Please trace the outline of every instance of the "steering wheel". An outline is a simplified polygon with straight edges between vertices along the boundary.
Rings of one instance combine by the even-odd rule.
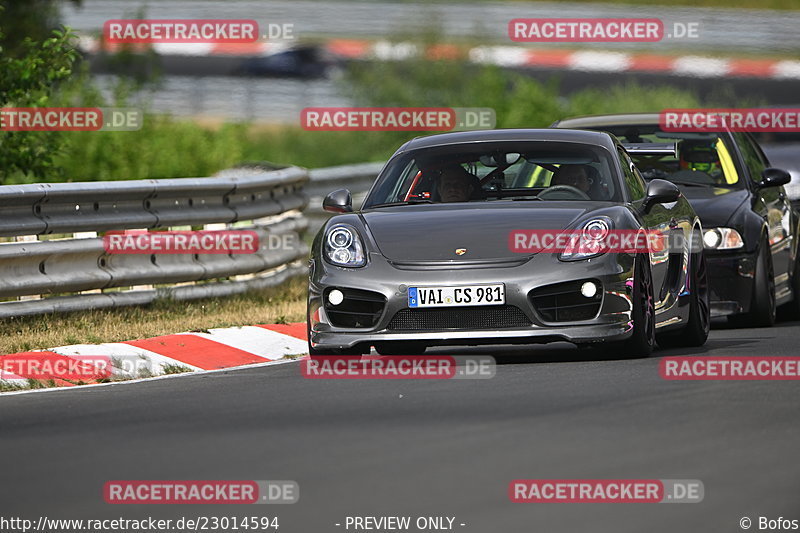
[[[566,199],[570,199],[570,195],[573,197],[577,197],[583,200],[592,200],[586,193],[575,187],[568,185],[556,185],[547,188],[538,194],[538,197],[546,200],[548,196],[555,196],[552,200]],[[561,199],[557,196],[562,196]],[[565,193],[567,197],[564,197]]]

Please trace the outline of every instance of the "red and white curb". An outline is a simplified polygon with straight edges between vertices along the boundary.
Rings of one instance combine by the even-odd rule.
[[[350,59],[400,60],[424,54],[431,59],[466,58],[473,62],[507,67],[556,68],[564,70],[595,72],[637,72],[664,73],[678,76],[712,78],[717,77],[747,77],[781,79],[800,79],[800,61],[785,59],[747,59],[710,57],[698,55],[672,55],[594,50],[571,50],[503,45],[465,48],[447,44],[436,45],[424,49],[414,43],[349,39],[332,39],[323,46],[333,56]],[[161,55],[214,56],[236,56],[247,57],[271,55],[292,48],[291,44],[285,41],[226,44],[204,43],[156,43],[151,45],[138,45],[141,50],[148,46]],[[80,39],[80,48],[88,53],[96,53],[102,50],[110,52],[118,50],[121,45],[103,44],[95,38],[84,36]]]
[[[141,362],[137,367],[149,369],[148,376],[157,376],[165,374],[164,367],[175,366],[184,367],[193,371],[210,371],[279,361],[287,356],[304,355],[308,353],[306,323],[293,323],[209,329],[205,332],[189,332],[117,343],[81,344],[0,356],[0,364],[5,357],[23,357],[29,355],[43,355],[49,358],[76,358],[91,356],[109,357],[113,364],[112,380],[135,379],[142,376],[130,374],[129,365],[118,365],[113,362],[123,360]],[[2,382],[26,386],[30,377],[2,372]],[[63,380],[56,380],[57,385],[69,387],[74,384]]]

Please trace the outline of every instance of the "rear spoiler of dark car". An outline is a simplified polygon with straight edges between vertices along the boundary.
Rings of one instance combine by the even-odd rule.
[[[630,155],[671,155],[677,157],[677,143],[622,143],[623,146]]]

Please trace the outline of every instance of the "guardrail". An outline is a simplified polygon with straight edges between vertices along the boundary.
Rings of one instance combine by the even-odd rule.
[[[357,200],[364,195],[384,163],[367,163],[310,170],[294,167],[276,170],[230,169],[215,177],[102,182],[36,184],[0,186],[0,236],[10,242],[0,242],[0,301],[0,318],[48,313],[145,304],[162,297],[180,300],[237,294],[256,288],[278,285],[290,277],[305,273],[308,248],[301,236],[310,228],[316,229],[327,216],[321,208],[321,197],[336,188],[349,187]],[[259,249],[253,254],[112,254],[105,249],[102,235],[110,230],[245,229],[258,233]],[[310,195],[313,207],[304,215]]]
[[[331,215],[322,209],[322,200],[327,193],[340,188],[348,188],[352,194],[354,208],[360,206],[368,190],[383,167],[385,163],[363,163],[309,170],[310,180],[306,187],[306,191],[310,198],[309,206],[306,210],[306,214],[309,220],[311,231],[317,231]]]
[[[355,194],[364,193],[368,190],[383,167],[385,163],[362,163],[309,170],[310,181],[306,186],[306,191],[309,196],[322,196],[338,188],[348,188]]]
[[[0,300],[0,318],[63,311],[93,309],[148,303],[162,296],[179,300],[239,293],[254,288],[276,285],[293,275],[305,272],[308,248],[301,238],[309,224],[302,212],[307,203],[304,187],[308,180],[308,170],[290,166],[284,169],[240,176],[229,175],[223,177],[0,186],[0,236],[14,238],[0,244]],[[113,230],[149,230],[153,229],[251,229],[259,235],[259,249],[252,254],[108,254],[101,233]]]

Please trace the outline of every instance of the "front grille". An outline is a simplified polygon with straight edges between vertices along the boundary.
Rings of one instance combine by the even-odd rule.
[[[565,322],[587,320],[594,318],[599,312],[602,301],[602,290],[598,290],[596,295],[590,298],[583,296],[580,291],[581,286],[587,279],[556,284],[538,288],[533,290],[529,294],[530,302],[537,313],[547,322]],[[598,281],[590,280],[599,285]]]
[[[373,328],[382,314],[385,306],[386,300],[382,294],[370,291],[356,289],[338,288],[344,295],[344,300],[337,306],[329,304],[327,295],[335,288],[328,288],[324,294],[324,307],[331,324],[336,327],[347,328]]]
[[[528,318],[519,308],[509,305],[500,306],[456,307],[441,309],[404,309],[395,314],[388,326],[388,330],[480,330],[510,328],[519,328],[531,326],[531,322]]]

